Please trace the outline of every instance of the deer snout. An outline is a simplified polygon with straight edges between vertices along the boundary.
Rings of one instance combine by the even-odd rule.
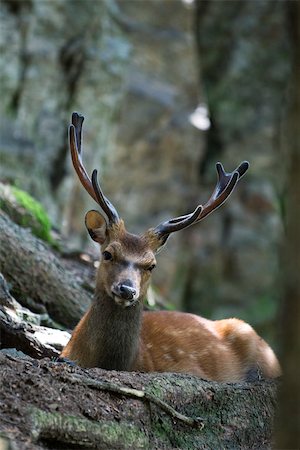
[[[126,282],[115,284],[112,288],[112,293],[120,299],[122,299],[128,301],[133,301],[137,299],[137,289],[132,286],[131,282],[128,282],[124,281]],[[131,303],[132,302],[128,303],[131,304]]]
[[[134,298],[136,294],[136,289],[132,287],[125,284],[121,284],[119,287],[120,296],[124,299],[126,300],[130,300]]]

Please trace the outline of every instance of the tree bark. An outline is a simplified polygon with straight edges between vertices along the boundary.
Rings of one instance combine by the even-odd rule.
[[[300,2],[287,2],[286,6],[288,29],[289,27],[291,45],[293,50],[293,64],[290,83],[289,107],[286,116],[283,140],[285,153],[284,158],[286,183],[285,188],[286,192],[285,205],[286,214],[285,219],[286,231],[284,243],[282,263],[283,289],[283,299],[280,318],[283,377],[280,393],[280,406],[276,429],[276,448],[289,449],[298,449],[300,445],[300,388],[299,365],[300,343],[300,279],[299,275],[300,265],[300,185],[299,181],[300,159],[300,57]]]
[[[0,369],[1,402],[0,419],[2,435],[16,443],[19,449],[39,450],[51,442],[52,448],[74,446],[71,448],[132,449],[213,449],[222,448],[247,449],[271,449],[271,434],[276,392],[276,382],[266,382],[235,384],[208,382],[192,376],[180,374],[148,374],[107,371],[100,369],[91,369],[87,370],[44,360],[37,361],[30,358],[20,359],[0,353]],[[174,409],[179,415],[173,414]],[[181,415],[189,420],[182,419]]]
[[[60,330],[38,325],[41,321],[41,316],[33,313],[26,308],[23,308],[11,295],[5,279],[0,272],[0,348],[13,348],[35,358],[54,357],[58,357],[63,347],[68,341],[70,337],[69,333]]]
[[[1,231],[0,240],[0,270],[11,286],[11,292],[19,301],[27,306],[29,300],[44,306],[52,319],[65,326],[72,327],[78,322],[90,304],[92,294],[83,289],[72,273],[64,267],[62,263],[50,248],[42,241],[36,238],[27,230],[16,225],[4,213],[0,212],[0,227]]]

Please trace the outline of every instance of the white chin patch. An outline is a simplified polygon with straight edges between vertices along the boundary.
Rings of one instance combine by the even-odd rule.
[[[122,307],[124,308],[134,305],[132,304],[136,303],[129,300],[126,300],[122,299],[115,295],[114,296],[114,300],[117,305]]]

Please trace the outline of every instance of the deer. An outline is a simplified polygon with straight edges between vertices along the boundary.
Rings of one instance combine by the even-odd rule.
[[[198,205],[193,212],[167,220],[139,235],[129,233],[112,203],[104,194],[98,182],[97,169],[93,170],[90,178],[83,164],[81,143],[83,116],[74,112],[69,129],[69,142],[73,166],[83,187],[99,206],[100,210],[91,210],[86,213],[85,224],[90,237],[100,245],[102,255],[97,272],[94,299],[90,307],[75,328],[69,341],[61,353],[61,358],[87,368],[97,367],[108,370],[147,372],[173,372],[191,374],[207,380],[230,382],[264,378],[277,378],[281,373],[280,365],[271,347],[244,321],[234,318],[212,321],[191,313],[171,311],[145,311],[143,306],[153,271],[156,266],[156,254],[165,245],[170,234],[186,228],[201,221],[223,204],[233,191],[238,182],[249,168],[249,162],[243,161],[233,172],[227,173],[220,162],[216,164],[218,179],[216,186],[209,200],[203,205]]]

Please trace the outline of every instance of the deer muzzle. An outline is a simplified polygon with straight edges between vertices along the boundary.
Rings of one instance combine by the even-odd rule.
[[[131,282],[126,282],[122,283],[119,283],[115,285],[112,286],[112,291],[113,297],[116,303],[121,306],[125,307],[132,306],[137,302],[138,298],[138,294],[137,289],[133,287]]]

